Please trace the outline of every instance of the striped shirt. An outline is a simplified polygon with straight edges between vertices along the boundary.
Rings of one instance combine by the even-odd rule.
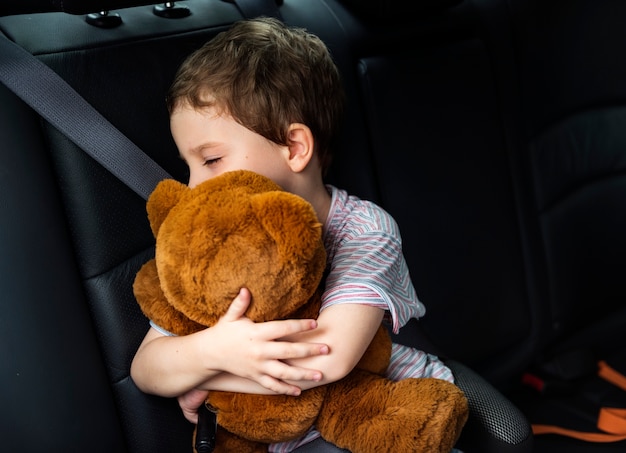
[[[385,310],[385,318],[391,325],[395,333],[412,318],[419,318],[425,314],[425,307],[417,298],[403,254],[400,233],[395,220],[380,207],[373,203],[348,195],[346,191],[328,185],[332,199],[330,211],[324,227],[324,241],[330,269],[327,277],[322,303],[322,310],[336,304],[353,303],[375,306]],[[452,372],[436,357],[416,349],[393,343],[391,360],[385,376],[393,380],[411,377],[431,377],[453,381]],[[275,453],[286,453],[317,438],[321,435],[312,428],[304,437],[291,441],[271,445],[269,451]]]

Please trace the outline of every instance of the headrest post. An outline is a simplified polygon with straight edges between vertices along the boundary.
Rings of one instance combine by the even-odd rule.
[[[114,28],[122,24],[122,20],[120,15],[116,13],[111,14],[109,11],[101,11],[97,13],[92,13],[87,15],[85,21],[91,25],[101,28]]]
[[[189,16],[191,13],[190,8],[186,6],[176,5],[176,2],[166,2],[161,5],[155,5],[153,9],[154,14],[164,18],[173,19],[181,18]]]

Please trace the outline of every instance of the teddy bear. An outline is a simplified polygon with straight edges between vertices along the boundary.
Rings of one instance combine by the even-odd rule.
[[[245,316],[256,322],[294,318],[315,319],[319,313],[326,261],[321,225],[311,205],[302,198],[284,191],[271,180],[253,172],[241,170],[222,174],[192,188],[173,180],[161,181],[149,198],[147,205],[149,223],[156,239],[155,257],[144,265],[136,275],[133,290],[143,313],[156,324],[175,335],[186,335],[214,325],[225,312],[242,287],[248,288],[253,298]],[[430,378],[406,379],[395,382],[383,377],[391,354],[391,339],[386,329],[382,324],[363,357],[352,372],[339,381],[303,391],[299,397],[280,395],[258,395],[210,391],[206,402],[217,414],[218,431],[215,452],[265,452],[270,444],[300,437],[314,426],[325,440],[354,453],[405,452],[449,452],[459,436],[468,414],[467,399],[456,386],[446,381]]]

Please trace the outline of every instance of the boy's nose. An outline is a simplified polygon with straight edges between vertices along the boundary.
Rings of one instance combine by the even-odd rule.
[[[193,188],[202,182],[198,174],[192,170],[190,170],[188,185],[189,188]]]

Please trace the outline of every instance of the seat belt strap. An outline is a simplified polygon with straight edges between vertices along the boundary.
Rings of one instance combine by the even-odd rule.
[[[599,412],[597,422],[597,427],[600,432],[584,432],[565,428],[553,425],[533,424],[532,427],[533,434],[537,435],[546,434],[555,434],[590,442],[605,443],[626,440],[626,409],[618,408],[602,407]],[[626,391],[626,376],[611,367],[603,360],[598,363],[598,376],[612,384]]]
[[[105,118],[55,72],[35,57],[0,33],[0,82],[4,84],[42,117],[66,136],[141,197],[147,199],[160,180],[172,177]]]

